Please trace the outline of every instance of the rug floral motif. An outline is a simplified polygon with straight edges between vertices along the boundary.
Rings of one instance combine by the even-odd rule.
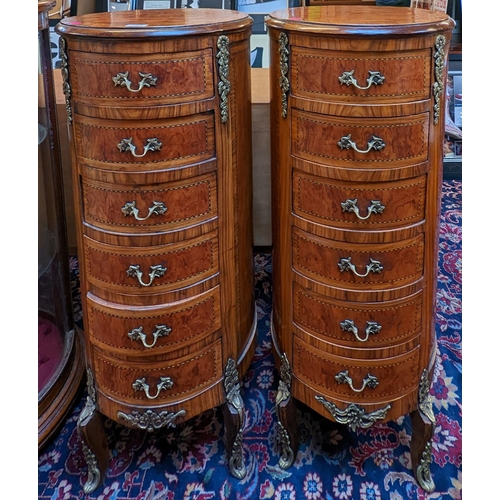
[[[149,433],[124,427],[109,420],[105,421],[110,457],[104,484],[92,494],[84,495],[82,489],[87,477],[87,468],[75,425],[87,395],[84,390],[60,431],[38,455],[39,500],[207,500],[211,499],[258,500],[451,500],[462,499],[461,473],[462,469],[462,355],[461,351],[462,279],[462,220],[462,181],[444,181],[440,233],[436,328],[438,343],[438,355],[431,392],[437,427],[433,438],[431,472],[436,486],[434,493],[425,493],[416,483],[412,473],[410,457],[411,422],[409,416],[353,432],[326,419],[297,402],[297,416],[300,444],[295,463],[286,471],[278,466],[277,421],[274,406],[279,376],[274,366],[269,329],[272,298],[272,258],[268,253],[255,256],[255,287],[258,316],[258,346],[242,388],[246,416],[243,441],[246,475],[241,481],[229,476],[223,442],[223,421],[221,408],[208,411],[172,429]],[[78,283],[78,261],[72,258],[72,268],[76,322],[82,322]]]

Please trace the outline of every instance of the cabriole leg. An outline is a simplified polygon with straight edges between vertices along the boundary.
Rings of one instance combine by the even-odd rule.
[[[432,458],[432,444],[435,425],[435,421],[430,394],[430,383],[428,370],[424,370],[421,377],[419,389],[419,406],[417,410],[411,413],[412,427],[411,452],[411,456],[414,475],[419,485],[427,492],[431,492],[435,489],[435,485],[431,476],[430,470],[430,466]]]
[[[78,433],[82,442],[82,446],[88,469],[88,477],[83,489],[85,494],[89,494],[95,491],[100,485],[104,479],[107,466],[109,453],[102,415],[96,409],[96,396],[91,369],[87,369],[87,386],[88,394],[86,403],[79,417],[77,425]]]
[[[276,411],[278,422],[278,443],[281,448],[281,454],[279,462],[279,466],[283,469],[288,469],[294,462],[298,446],[295,404],[291,395],[291,369],[286,354],[281,355],[280,378],[276,400]]]
[[[224,384],[226,395],[226,402],[223,406],[224,418],[224,438],[230,473],[236,478],[241,479],[245,476],[246,471],[243,459],[243,448],[242,444],[243,436],[244,414],[244,403],[240,393],[240,384],[237,366],[233,358],[229,358],[226,366],[225,373]]]

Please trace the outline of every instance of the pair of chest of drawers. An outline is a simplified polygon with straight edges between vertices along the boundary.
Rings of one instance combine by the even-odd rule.
[[[420,485],[430,492],[434,487],[430,471],[434,419],[429,391],[436,351],[434,319],[443,137],[446,59],[453,21],[443,14],[419,9],[333,6],[301,8],[273,12],[267,21],[271,40],[273,223],[274,296],[272,330],[275,349],[280,361],[281,379],[276,403],[282,448],[281,467],[289,467],[293,461],[295,446],[292,397],[301,401],[320,414],[356,430],[410,413],[413,425],[411,452],[414,472]]]
[[[102,423],[102,415],[128,426],[151,431],[174,425],[224,403],[226,443],[231,473],[240,478],[244,473],[241,439],[244,413],[239,380],[249,366],[255,345],[256,322],[253,291],[252,203],[251,175],[249,39],[252,21],[247,15],[230,11],[185,9],[92,14],[63,19],[56,28],[61,36],[62,71],[72,146],[74,195],[76,204],[78,243],[89,395],[78,423],[89,470],[85,492],[93,492],[103,479],[108,455]]]

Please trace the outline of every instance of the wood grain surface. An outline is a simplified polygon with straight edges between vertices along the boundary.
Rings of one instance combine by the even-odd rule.
[[[447,15],[420,9],[342,5],[300,7],[272,12],[266,21],[270,38],[271,120],[273,212],[273,274],[274,282],[272,331],[276,354],[287,356],[291,369],[291,395],[329,419],[347,421],[355,413],[377,415],[376,421],[386,421],[411,412],[417,436],[412,444],[412,461],[422,460],[425,441],[432,434],[429,421],[423,421],[416,404],[422,373],[432,372],[435,355],[435,310],[438,231],[443,151],[444,103],[441,97],[447,68],[447,53],[454,23]],[[296,428],[288,427],[289,434],[294,435]],[[342,411],[353,410],[347,418]]]
[[[250,17],[240,12],[214,9],[173,9],[92,14],[62,19],[56,29],[63,40],[68,67],[66,103],[69,114],[69,134],[72,146],[73,180],[87,363],[92,373],[96,395],[96,411],[127,426],[139,415],[175,413],[176,424],[208,409],[227,403],[224,383],[225,371],[231,359],[235,360],[238,379],[248,368],[255,348],[256,324],[253,281],[251,116],[250,111]],[[236,418],[224,422],[229,436],[237,437]],[[89,446],[93,443],[82,427],[82,433]],[[93,426],[99,426],[99,418],[92,417]],[[103,455],[97,443],[94,454]]]

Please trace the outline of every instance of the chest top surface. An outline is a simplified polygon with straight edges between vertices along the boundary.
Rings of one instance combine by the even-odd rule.
[[[369,35],[373,36],[396,35],[410,35],[427,34],[437,31],[452,29],[455,22],[445,13],[420,9],[401,7],[357,6],[353,5],[330,5],[324,6],[303,7],[278,10],[271,12],[266,22],[267,26],[292,31],[302,31],[310,33],[342,35]]]
[[[252,25],[252,19],[245,13],[228,10],[202,8],[198,9],[171,9],[143,10],[95,13],[61,19],[57,30],[62,34],[89,36],[97,37],[132,38],[191,35],[245,29]]]

